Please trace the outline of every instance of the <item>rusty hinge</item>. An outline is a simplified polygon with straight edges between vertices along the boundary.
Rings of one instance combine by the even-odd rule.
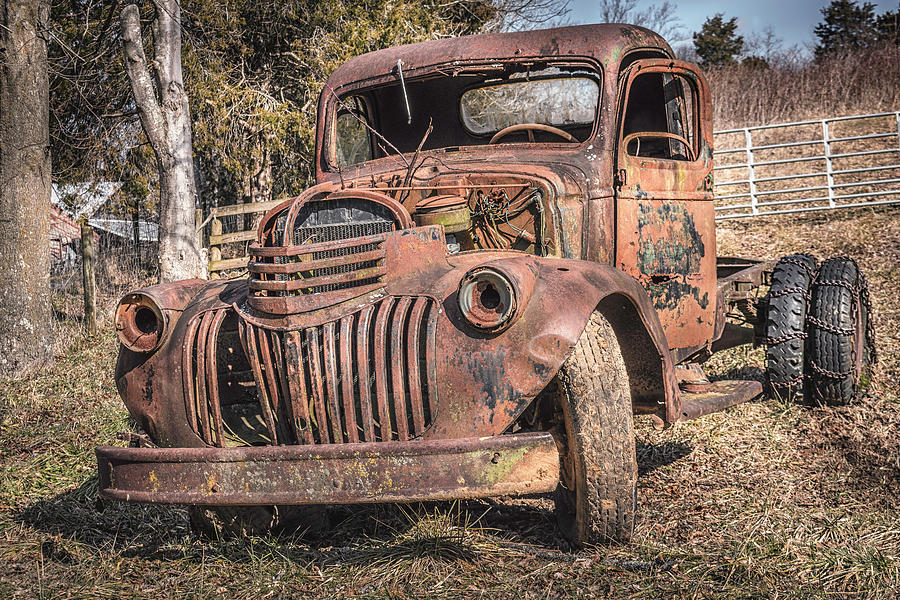
[[[621,189],[626,185],[627,180],[626,169],[620,169],[616,171],[614,178],[614,183],[615,187]]]

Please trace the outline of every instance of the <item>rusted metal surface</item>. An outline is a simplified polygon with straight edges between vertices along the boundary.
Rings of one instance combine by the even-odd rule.
[[[632,110],[643,98],[632,99],[631,91],[638,77],[684,77],[695,85],[694,142],[682,159],[634,155],[627,142],[629,137],[646,135],[640,132],[626,137],[628,117],[622,119],[618,127],[623,140],[617,150],[618,198],[616,252],[616,267],[637,278],[647,290],[663,324],[671,348],[694,347],[712,338],[717,308],[714,287],[716,279],[716,254],[713,194],[706,182],[710,181],[713,167],[711,113],[708,87],[687,63],[668,60],[640,60],[630,67],[621,93],[620,110]],[[654,136],[673,135],[655,132]]]
[[[317,446],[278,446],[218,449],[189,449],[101,447],[96,449],[99,465],[101,496],[108,499],[183,504],[220,505],[314,504],[431,501],[513,494],[549,492],[555,489],[559,480],[559,456],[555,441],[548,432],[478,438]]]
[[[681,420],[691,420],[710,413],[717,412],[736,405],[753,399],[761,395],[763,391],[761,383],[757,381],[729,380],[712,382],[705,390],[695,393],[687,393],[683,395]]]
[[[636,342],[634,350],[626,350],[626,360],[635,373],[634,397],[637,408],[666,420],[679,414],[678,396],[664,334],[639,283],[612,268],[583,261],[539,258],[506,252],[478,252],[448,256],[439,226],[396,231],[385,236],[387,272],[382,290],[357,292],[348,302],[305,312],[263,313],[251,307],[247,281],[215,282],[197,296],[173,330],[172,341],[137,367],[122,363],[117,377],[127,404],[139,423],[147,423],[158,439],[172,440],[169,445],[194,446],[217,443],[214,400],[210,401],[207,362],[213,352],[226,353],[209,334],[216,311],[234,311],[241,342],[228,346],[246,366],[252,385],[220,409],[225,412],[247,408],[258,427],[251,439],[268,443],[310,443],[303,427],[298,427],[299,437],[291,434],[291,410],[306,398],[306,422],[316,443],[346,442],[351,437],[345,426],[349,400],[341,369],[348,369],[356,386],[352,399],[358,439],[382,439],[381,424],[391,423],[391,440],[404,436],[427,439],[496,435],[502,433],[553,378],[595,308],[600,307],[626,338]],[[518,316],[509,328],[493,335],[478,330],[459,314],[455,296],[461,279],[471,269],[485,265],[508,274],[521,300]],[[185,373],[187,384],[170,385],[168,378],[155,376],[153,385],[146,385],[151,373]],[[354,328],[355,348],[341,348],[340,330]],[[322,421],[311,426],[314,415],[336,415],[340,418]],[[359,363],[342,365],[340,357],[349,355]],[[419,338],[418,348],[409,352],[409,340]],[[194,337],[205,340],[202,353]],[[418,376],[408,369],[418,361]],[[398,429],[397,414],[406,415]],[[335,370],[325,361],[334,356]],[[340,325],[350,315],[354,324]],[[422,413],[421,430],[417,424],[420,407]],[[274,297],[282,302],[295,297]],[[237,443],[246,438],[230,436]],[[177,340],[178,352],[170,350]]]

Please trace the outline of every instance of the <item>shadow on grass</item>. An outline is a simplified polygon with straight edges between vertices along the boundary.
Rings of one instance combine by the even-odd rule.
[[[723,372],[710,375],[709,378],[712,381],[727,380],[754,380],[765,384],[766,379],[765,370],[757,366],[745,365],[739,365],[731,368]]]
[[[34,503],[19,513],[19,518],[24,524],[44,533],[77,541],[102,553],[117,553],[121,556],[166,559],[190,532],[185,509],[167,506],[98,501],[98,481],[95,475],[75,489]]]
[[[648,444],[639,440],[636,443],[636,449],[639,477],[645,476],[659,468],[673,463],[689,455],[694,450],[690,445],[680,441],[670,441],[659,444]]]
[[[480,558],[493,546],[506,540],[557,550],[566,548],[555,529],[555,520],[550,510],[528,506],[510,506],[496,501],[463,501],[402,505],[384,504],[334,507],[330,511],[329,526],[320,534],[312,535],[302,532],[277,536],[210,539],[192,532],[186,508],[161,505],[98,501],[98,482],[95,475],[73,490],[35,502],[21,511],[17,520],[40,533],[41,553],[47,559],[64,564],[71,560],[66,545],[58,543],[60,538],[74,541],[93,554],[147,560],[200,562],[214,557],[233,562],[252,560],[262,545],[287,560],[326,566],[345,564],[365,565],[369,563],[385,565],[406,561],[469,562]],[[493,541],[494,534],[503,540]]]

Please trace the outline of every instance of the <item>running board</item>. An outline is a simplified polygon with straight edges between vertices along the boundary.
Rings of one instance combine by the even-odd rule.
[[[763,391],[761,382],[751,380],[723,380],[710,383],[706,390],[695,392],[681,392],[682,411],[679,421],[691,420],[715,412],[749,401],[761,395]]]

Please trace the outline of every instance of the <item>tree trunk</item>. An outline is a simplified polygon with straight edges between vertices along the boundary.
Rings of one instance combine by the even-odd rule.
[[[178,0],[154,0],[156,16],[153,28],[154,57],[152,77],[144,52],[141,34],[139,8],[133,4],[125,7],[120,16],[126,67],[143,128],[156,155],[160,185],[159,228],[159,262],[161,282],[206,276],[206,261],[196,243],[194,212],[197,201],[197,192],[194,174],[189,108],[182,77],[180,7]]]
[[[21,375],[52,360],[52,322],[49,296],[50,254],[50,233],[49,229],[51,172],[49,145],[49,121],[47,52],[44,34],[49,16],[48,0],[0,0],[0,377]]]

